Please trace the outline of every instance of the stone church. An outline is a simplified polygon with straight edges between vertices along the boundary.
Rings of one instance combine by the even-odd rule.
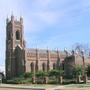
[[[21,16],[19,20],[16,20],[12,14],[11,19],[7,18],[6,21],[6,61],[5,59],[6,67],[6,78],[8,79],[19,76],[20,75],[26,72],[34,72],[42,70],[43,71],[48,71],[52,69],[54,69],[58,67],[62,67],[62,69],[66,71],[68,74],[68,70],[69,72],[71,67],[72,69],[73,65],[78,64],[83,65],[83,61],[82,56],[78,55],[80,54],[75,54],[74,52],[71,54],[67,53],[67,51],[51,50],[40,49],[34,48],[36,49],[30,48],[29,49],[25,47],[25,43],[26,45],[24,38],[24,34],[23,36],[24,32],[23,23],[23,19]],[[88,61],[90,62],[90,60],[88,60],[87,60],[86,64]],[[90,58],[86,58],[88,59]]]

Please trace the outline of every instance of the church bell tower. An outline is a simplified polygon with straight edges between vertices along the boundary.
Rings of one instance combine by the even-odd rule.
[[[6,78],[9,79],[7,78],[11,78],[15,77],[24,72],[25,64],[25,62],[24,57],[25,59],[24,54],[25,56],[24,52],[25,44],[23,34],[23,19],[21,16],[19,20],[16,20],[12,14],[11,16],[11,17],[10,21],[8,17],[6,20]]]

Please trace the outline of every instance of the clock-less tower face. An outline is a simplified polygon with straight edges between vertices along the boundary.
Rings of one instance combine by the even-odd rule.
[[[17,45],[18,45],[24,48],[24,44],[23,33],[23,26],[22,19],[19,20],[21,21],[13,20],[15,19],[12,20],[8,22],[7,23],[6,30],[7,28],[6,33],[6,42],[7,40],[6,44],[8,45],[8,47],[12,46],[10,47],[14,50]],[[9,43],[7,43],[7,42],[8,42]],[[11,44],[11,45],[10,46],[10,44]]]
[[[14,50],[17,45],[18,45],[22,47],[23,49],[23,41],[24,43],[23,36],[23,28],[22,23],[18,22],[19,21],[14,21],[13,30],[13,48]]]

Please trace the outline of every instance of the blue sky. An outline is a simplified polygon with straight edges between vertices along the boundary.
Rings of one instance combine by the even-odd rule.
[[[59,50],[63,50],[65,47],[69,49],[73,47],[72,46],[73,44],[78,42],[81,43],[89,43],[90,45],[90,0],[0,0],[0,70],[4,70],[5,62],[5,47],[6,23],[6,19],[8,15],[9,19],[13,11],[15,18],[19,19],[19,18],[21,15],[24,19],[24,34],[26,42],[26,46],[29,48],[47,48],[54,49],[59,48]]]

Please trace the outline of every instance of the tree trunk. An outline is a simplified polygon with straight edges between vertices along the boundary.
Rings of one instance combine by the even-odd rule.
[[[84,84],[85,83],[87,83],[87,79],[88,81],[86,73],[83,77]]]
[[[32,83],[35,84],[36,82],[36,78],[34,77],[36,76],[32,77]]]
[[[63,82],[63,77],[61,75],[59,78],[59,84],[62,84]]]
[[[78,75],[77,78],[77,83],[80,83],[81,81],[81,75]]]
[[[48,77],[44,77],[44,83],[47,84],[48,82]]]

